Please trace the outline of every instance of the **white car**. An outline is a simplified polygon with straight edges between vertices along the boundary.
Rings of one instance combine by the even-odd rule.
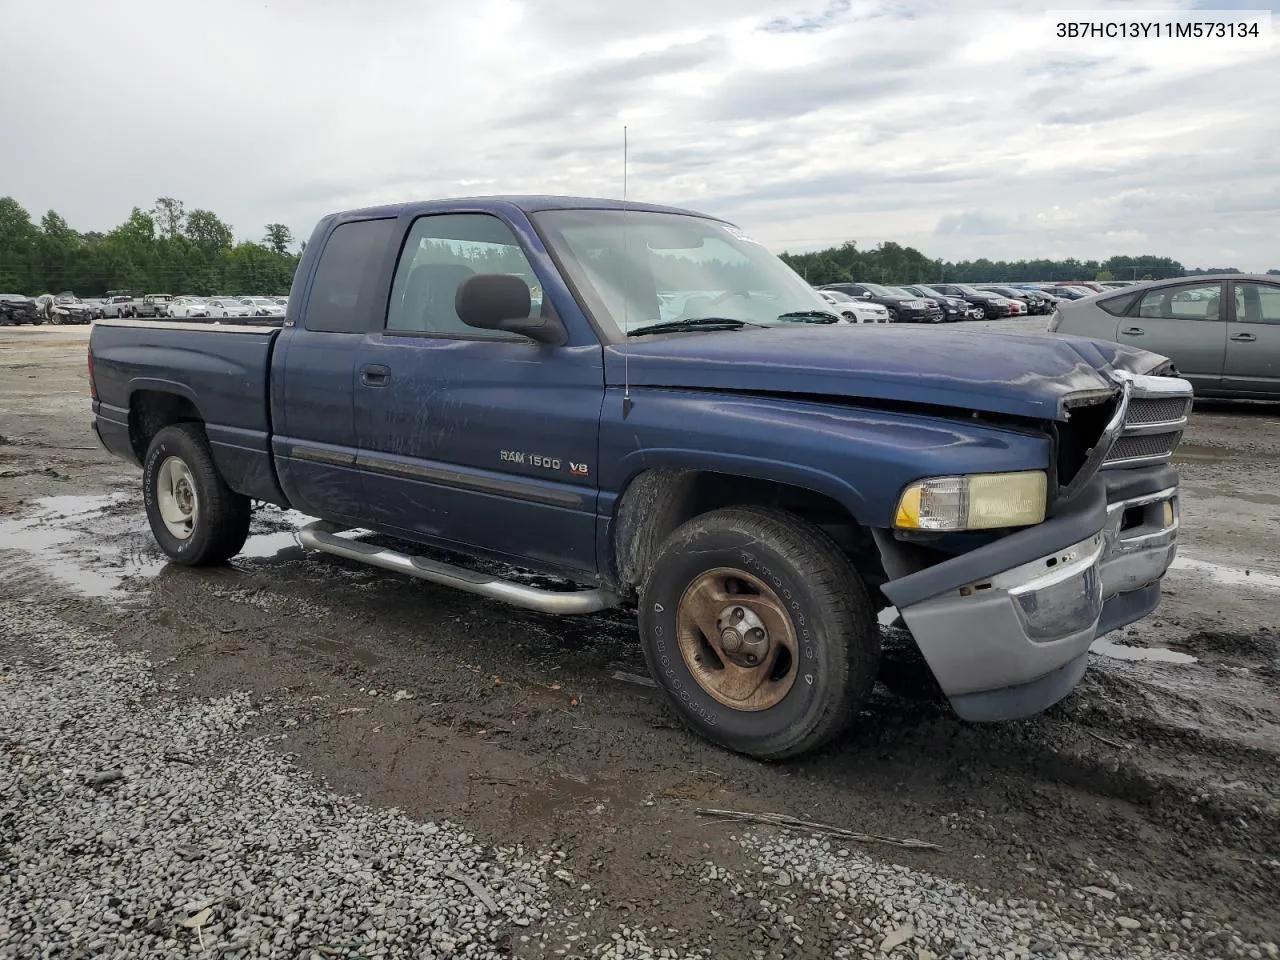
[[[1010,316],[1024,316],[1028,314],[1028,307],[1025,301],[1009,297],[1000,298],[1009,304],[1011,312]]]
[[[232,298],[213,298],[206,301],[208,308],[208,316],[225,318],[242,317],[247,317],[251,315],[250,308],[243,303]]]
[[[169,302],[167,309],[168,318],[179,319],[206,318],[210,316],[208,305],[202,298],[192,297],[178,297]]]
[[[285,316],[285,308],[268,297],[244,297],[239,301],[249,309],[252,316],[276,318]]]
[[[819,294],[836,309],[847,322],[856,323],[890,323],[889,312],[885,306],[859,300],[839,291],[819,290]]]

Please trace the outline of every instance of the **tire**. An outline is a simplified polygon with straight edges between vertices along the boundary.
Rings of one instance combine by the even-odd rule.
[[[248,536],[251,503],[248,498],[231,490],[217,472],[202,425],[184,423],[161,429],[152,440],[144,462],[143,479],[144,505],[153,534],[162,551],[175,563],[190,566],[205,566],[223,562],[240,551]],[[166,508],[172,518],[187,512],[189,532],[181,536],[165,518]],[[183,484],[189,496],[173,496],[174,490]],[[171,502],[168,508],[161,504],[166,498]],[[177,485],[172,471],[179,473]]]
[[[702,736],[732,750],[764,760],[779,760],[813,750],[843,731],[870,692],[878,671],[879,631],[865,587],[845,555],[825,533],[801,519],[781,511],[755,507],[731,507],[698,516],[676,529],[659,550],[641,591],[639,617],[642,647],[650,672],[685,722]],[[690,624],[699,618],[713,634],[725,624],[747,624],[742,636],[764,636],[758,659],[743,643],[735,652],[740,664],[726,662],[731,649],[718,633],[714,648],[706,630]],[[726,697],[725,680],[737,676],[757,682],[748,697]],[[736,584],[743,592],[726,589]]]
[[[889,323],[899,323],[899,315],[898,311],[890,307],[888,311],[889,315]]]
[[[981,306],[977,306],[976,309],[977,315],[974,320],[986,320],[986,313],[985,308]]]

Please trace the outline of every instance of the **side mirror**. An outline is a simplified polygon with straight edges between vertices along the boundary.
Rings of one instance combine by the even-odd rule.
[[[870,291],[864,291],[861,296],[865,299],[869,299],[873,296]]]
[[[557,317],[531,317],[532,303],[530,287],[519,277],[507,274],[477,274],[468,278],[458,287],[455,297],[455,311],[460,319],[469,326],[481,329],[500,330],[521,334],[541,343],[562,345],[568,341],[567,331]]]

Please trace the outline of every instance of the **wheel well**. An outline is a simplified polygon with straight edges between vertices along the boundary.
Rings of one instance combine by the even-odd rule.
[[[634,597],[661,545],[677,527],[696,516],[722,507],[751,505],[771,507],[792,513],[822,528],[837,542],[871,589],[886,580],[877,546],[869,529],[857,521],[843,505],[828,496],[803,487],[775,481],[707,471],[662,468],[641,472],[626,489],[615,512],[612,539],[615,583],[621,596]]]
[[[160,430],[175,424],[185,422],[203,422],[202,416],[192,401],[176,394],[145,390],[136,392],[130,397],[129,428],[130,443],[138,461],[143,462],[152,439]]]

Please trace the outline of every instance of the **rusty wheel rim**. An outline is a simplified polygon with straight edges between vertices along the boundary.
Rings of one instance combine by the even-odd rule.
[[[690,584],[680,599],[676,616],[677,637],[685,665],[703,690],[723,705],[740,711],[761,711],[775,706],[785,698],[794,683],[798,665],[796,633],[790,615],[776,593],[758,577],[735,568],[718,568],[703,573]]]

